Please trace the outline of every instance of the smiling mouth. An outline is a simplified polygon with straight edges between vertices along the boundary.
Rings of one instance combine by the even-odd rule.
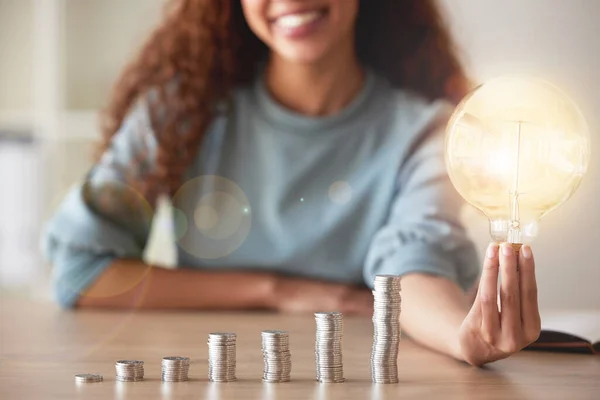
[[[272,22],[277,26],[281,28],[288,29],[295,29],[306,26],[315,22],[325,17],[328,13],[327,7],[322,9],[305,11],[284,15],[280,17],[275,18]]]

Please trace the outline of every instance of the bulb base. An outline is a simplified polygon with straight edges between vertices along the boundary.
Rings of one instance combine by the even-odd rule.
[[[501,242],[497,242],[499,246],[505,243],[509,244],[517,254],[519,253],[523,245],[522,243],[517,243]]]

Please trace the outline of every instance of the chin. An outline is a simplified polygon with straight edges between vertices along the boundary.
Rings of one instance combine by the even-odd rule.
[[[279,49],[275,49],[275,52],[282,58],[288,62],[302,64],[316,64],[325,59],[329,52],[326,47],[321,45],[313,46],[314,45],[302,46],[295,45],[289,46],[289,45]]]

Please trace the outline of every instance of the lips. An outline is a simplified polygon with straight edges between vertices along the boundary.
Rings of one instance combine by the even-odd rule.
[[[274,19],[273,22],[276,26],[285,29],[295,29],[303,27],[311,24],[325,17],[327,13],[327,9],[322,9],[318,10],[310,10],[286,14],[281,16]]]

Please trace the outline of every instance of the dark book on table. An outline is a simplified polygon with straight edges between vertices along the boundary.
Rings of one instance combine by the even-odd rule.
[[[557,311],[559,312],[542,313],[542,331],[538,340],[526,349],[530,350],[591,354],[600,354],[600,311]]]

